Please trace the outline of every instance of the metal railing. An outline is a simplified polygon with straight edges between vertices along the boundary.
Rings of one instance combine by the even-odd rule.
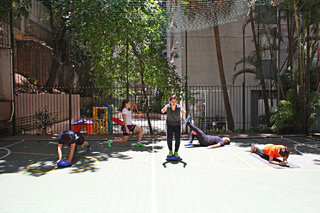
[[[28,88],[16,87],[16,94],[15,109],[16,113],[16,128],[18,133],[29,134],[34,134],[38,132],[35,124],[38,122],[36,116],[42,113],[45,113],[48,124],[42,124],[47,126],[47,133],[58,133],[67,129],[71,129],[90,134],[108,134],[121,133],[120,125],[114,123],[118,119],[122,120],[122,116],[120,111],[121,103],[126,97],[126,87],[116,87],[101,89],[91,86],[86,87],[68,88],[58,87],[49,89],[43,88]],[[192,117],[192,121],[203,130],[208,130],[217,129],[226,130],[227,126],[221,86],[188,86],[189,96],[188,103],[180,100],[183,107],[188,108],[188,112]],[[260,86],[248,86],[244,88],[241,86],[228,86],[228,93],[236,131],[244,131],[253,127],[265,126],[264,113],[264,106],[261,96],[261,90]],[[160,113],[161,109],[168,101],[164,99],[160,88],[147,88],[147,92],[149,107],[149,118],[153,133],[165,133],[166,119],[166,115]],[[150,127],[148,124],[148,117],[144,98],[139,87],[130,87],[130,99],[132,106],[133,122],[143,128],[146,133],[150,133]],[[271,108],[276,106],[276,90],[268,89],[267,91]],[[43,111],[47,108],[47,112]]]

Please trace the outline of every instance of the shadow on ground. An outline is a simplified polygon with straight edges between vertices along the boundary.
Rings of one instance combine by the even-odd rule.
[[[163,148],[162,146],[158,145],[160,140],[151,139],[142,142],[147,145],[144,147],[138,147],[131,141],[121,144],[113,144],[112,148],[107,147],[104,141],[90,141],[92,148],[92,153],[86,153],[86,148],[78,147],[78,150],[72,161],[72,167],[66,168],[57,168],[56,163],[57,159],[57,143],[54,141],[26,141],[16,145],[9,147],[10,153],[6,150],[0,148],[0,175],[19,174],[24,174],[37,177],[45,175],[56,170],[71,169],[71,174],[89,172],[95,172],[99,170],[94,166],[99,160],[100,162],[107,161],[111,158],[115,158],[123,160],[128,160],[132,158],[125,153],[129,151],[134,152],[144,152],[152,154]],[[64,159],[69,155],[69,147],[63,147]]]

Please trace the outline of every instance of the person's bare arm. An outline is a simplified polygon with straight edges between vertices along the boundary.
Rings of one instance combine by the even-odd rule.
[[[167,107],[166,106],[160,111],[163,113],[167,112]]]
[[[124,126],[125,124],[126,133],[130,134],[130,132],[127,126],[126,121],[126,114],[122,114],[123,118]]]
[[[286,161],[284,161],[278,162],[273,160],[273,157],[269,156],[269,163],[271,163],[277,165],[285,166],[286,165]]]
[[[58,144],[57,153],[58,151],[58,160],[59,162],[62,158],[62,144]]]
[[[69,162],[71,162],[74,155],[75,148],[76,144],[74,143],[70,145],[70,151],[69,156],[67,160]]]
[[[182,108],[181,111],[182,114],[186,114],[186,110],[185,112],[184,108]]]
[[[221,147],[221,144],[214,144],[216,145],[212,145],[207,147],[208,149],[217,148]]]

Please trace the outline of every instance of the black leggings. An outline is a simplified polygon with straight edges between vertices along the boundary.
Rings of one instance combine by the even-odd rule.
[[[181,132],[181,125],[177,126],[175,126],[167,125],[167,142],[169,150],[172,151],[172,147],[173,133],[175,136],[175,152],[178,152],[180,144]]]
[[[199,142],[201,146],[205,146],[212,145],[212,143],[210,143],[211,139],[210,136],[207,135],[201,130],[192,124],[193,123],[188,122],[187,124],[191,129],[197,133],[197,135],[196,136],[199,141]],[[191,133],[192,136],[193,134]],[[191,135],[192,138],[193,140],[193,138]],[[192,140],[191,141],[192,143]]]

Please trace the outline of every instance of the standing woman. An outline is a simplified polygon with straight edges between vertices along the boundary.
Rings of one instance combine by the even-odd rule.
[[[107,144],[110,148],[112,143],[123,143],[127,142],[128,138],[129,138],[130,132],[138,133],[138,141],[136,145],[139,146],[143,146],[145,145],[141,143],[142,135],[143,137],[143,129],[140,127],[132,123],[132,115],[129,109],[131,108],[131,102],[128,100],[123,100],[121,108],[123,120],[123,124],[121,128],[121,129],[123,132],[123,138],[119,140],[109,140],[108,139]]]
[[[161,111],[163,113],[167,112],[167,118],[166,122],[167,130],[167,142],[169,150],[169,154],[168,154],[167,158],[175,158],[175,160],[177,160],[181,159],[178,153],[179,148],[180,144],[181,130],[181,125],[180,114],[186,114],[186,112],[182,107],[182,106],[178,104],[178,100],[176,96],[174,95],[169,98],[170,103],[165,106]],[[172,142],[173,138],[173,133],[175,136],[175,149],[173,154],[173,151]]]

